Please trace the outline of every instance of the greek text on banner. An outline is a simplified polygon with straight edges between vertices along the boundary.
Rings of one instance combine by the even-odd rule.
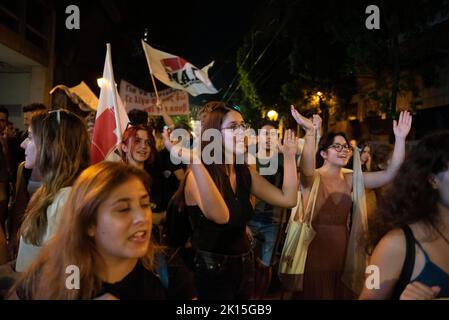
[[[160,115],[160,113],[156,107],[157,98],[155,93],[147,92],[131,84],[124,80],[121,80],[120,85],[120,95],[125,105],[126,111],[129,111],[133,109],[137,109],[147,111],[151,115]],[[169,88],[164,90],[158,91],[159,96],[169,115],[182,115],[189,114],[189,100],[188,93],[184,91]]]

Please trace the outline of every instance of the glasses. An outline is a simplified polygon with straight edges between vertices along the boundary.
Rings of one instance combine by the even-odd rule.
[[[230,129],[231,130],[237,130],[241,128],[244,131],[250,129],[250,124],[246,123],[232,123],[227,127],[223,127],[222,130]]]
[[[274,129],[270,130],[260,130],[260,136],[267,137],[278,137],[278,131]]]
[[[349,145],[342,145],[338,143],[337,143],[329,146],[328,149],[332,148],[336,150],[338,152],[342,152],[344,150],[350,152],[354,151],[353,150],[353,147]]]

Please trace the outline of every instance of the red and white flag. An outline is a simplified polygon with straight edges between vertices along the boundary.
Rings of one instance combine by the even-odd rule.
[[[212,67],[214,62],[211,63],[201,69],[196,68],[196,67],[182,58],[153,48],[142,40],[142,44],[150,71],[158,80],[170,87],[186,91],[193,96],[196,96],[202,94],[214,94],[218,92],[212,83],[208,76],[208,69]]]
[[[97,163],[104,160],[111,161],[120,161],[120,152],[119,147],[122,139],[122,135],[125,130],[129,120],[123,104],[118,93],[114,79],[112,64],[110,44],[107,44],[107,50],[102,80],[101,83],[101,89],[94,128],[92,142],[92,162]]]

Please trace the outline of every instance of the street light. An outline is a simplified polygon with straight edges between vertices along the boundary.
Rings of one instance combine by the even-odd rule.
[[[107,87],[109,85],[109,81],[105,78],[101,77],[103,78],[98,78],[97,81],[97,85],[101,88],[103,88],[105,86]],[[115,86],[117,87],[117,85],[115,82]]]
[[[98,78],[97,81],[98,86],[101,88],[102,88],[106,81],[106,79],[102,78]]]
[[[270,110],[269,112],[268,110],[267,117],[268,117],[270,121],[277,121],[279,114],[274,110]]]
[[[317,94],[318,101],[320,110],[322,114],[323,132],[324,134],[327,133],[328,128],[329,114],[329,109],[327,105],[324,101],[324,94],[320,91],[318,91]]]

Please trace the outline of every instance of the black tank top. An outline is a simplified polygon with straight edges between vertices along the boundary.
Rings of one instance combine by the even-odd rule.
[[[253,208],[250,202],[251,179],[251,175],[248,167],[244,165],[235,166],[236,174],[236,193],[233,192],[229,179],[225,179],[224,188],[222,194],[229,210],[230,216],[228,224],[217,224],[205,217],[198,206],[188,206],[186,207],[190,217],[193,227],[192,243],[195,249],[216,253],[230,255],[237,255],[245,253],[250,250],[250,245],[249,240],[246,234],[246,227],[247,223],[252,217],[254,213]]]

